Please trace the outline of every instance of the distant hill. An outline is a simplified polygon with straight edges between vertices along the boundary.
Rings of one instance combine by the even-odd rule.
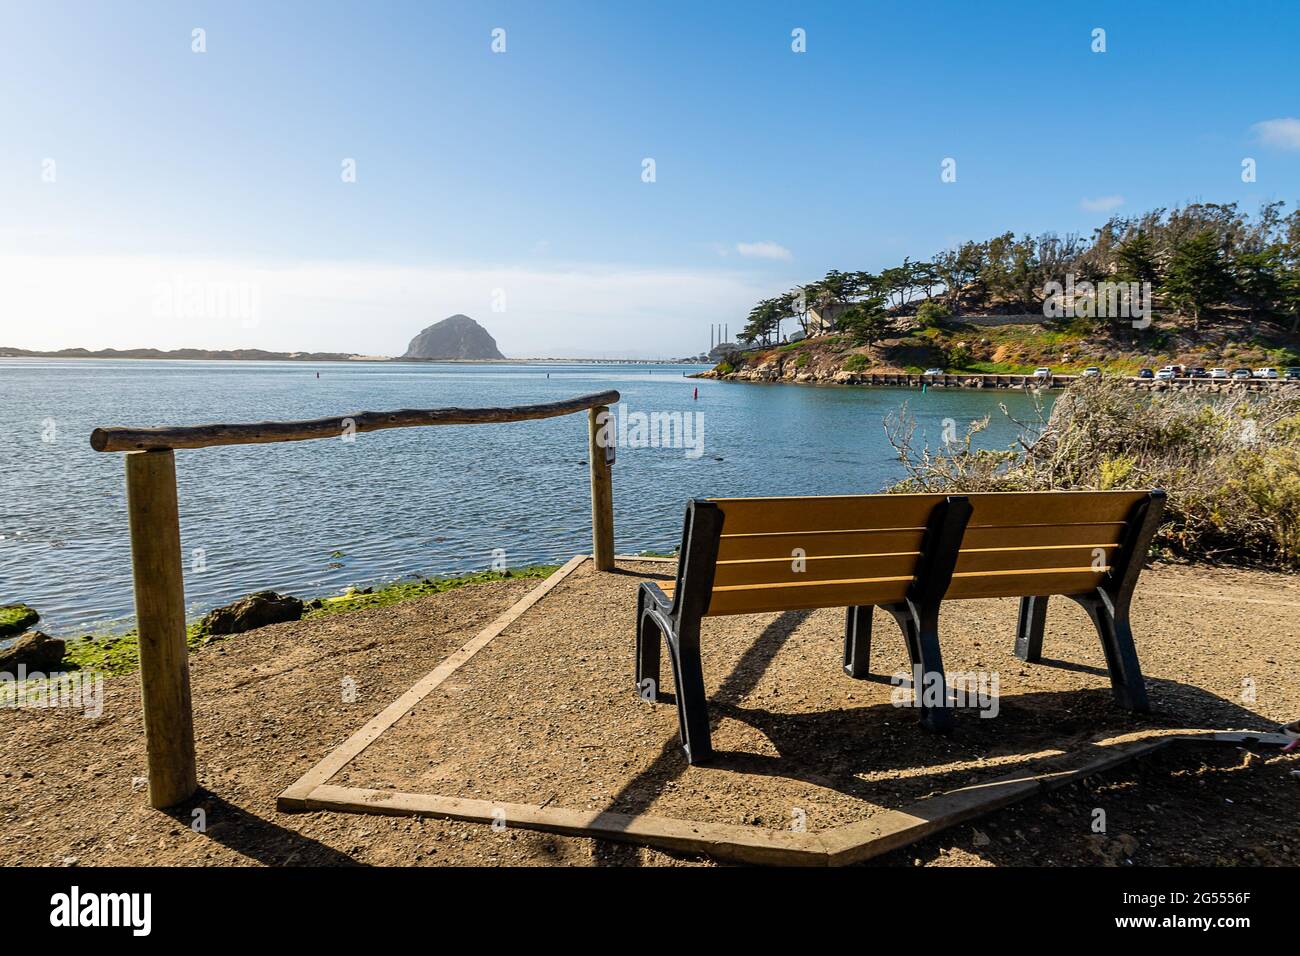
[[[455,314],[423,330],[413,338],[403,359],[441,359],[500,360],[506,358],[499,350],[493,337],[473,319],[463,314]]]
[[[161,350],[152,348],[87,350],[83,348],[73,348],[51,351],[37,351],[8,347],[0,347],[0,357],[92,358],[101,359],[160,359],[205,360],[292,361],[337,361],[376,360],[382,357],[343,353],[321,352],[276,352],[257,349],[213,350],[186,348],[171,350]]]

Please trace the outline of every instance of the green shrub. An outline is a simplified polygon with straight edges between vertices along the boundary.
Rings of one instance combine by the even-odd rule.
[[[934,451],[911,446],[912,422],[904,411],[887,419],[886,432],[909,476],[892,491],[963,492],[1066,489],[1163,488],[1168,495],[1164,521],[1155,545],[1177,554],[1300,569],[1300,398],[1277,393],[1236,393],[1211,397],[1194,391],[1147,392],[1104,378],[1076,380],[1057,400],[1048,419],[1027,423],[1018,448],[996,451],[975,448],[971,439],[987,425],[987,418],[969,428],[965,441]]]
[[[864,370],[872,366],[872,362],[868,356],[860,353],[856,353],[849,356],[842,364],[842,370],[850,372],[855,372]]]
[[[728,375],[734,373],[734,368],[730,362],[722,361],[715,367],[714,372],[719,375]]]
[[[940,303],[932,299],[928,299],[921,303],[917,310],[916,317],[919,324],[924,328],[931,328],[940,324],[951,316],[949,311]]]

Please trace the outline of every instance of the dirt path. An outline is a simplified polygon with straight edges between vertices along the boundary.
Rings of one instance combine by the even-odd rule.
[[[1081,611],[1062,602],[1050,611],[1045,655],[1059,666],[1025,666],[1010,655],[1016,611],[1012,601],[963,602],[946,611],[942,628],[947,668],[1000,672],[1001,717],[990,721],[965,712],[953,737],[936,739],[917,728],[912,714],[888,705],[888,679],[852,682],[838,670],[840,616],[830,612],[721,619],[707,624],[705,666],[719,719],[714,744],[733,755],[702,778],[675,751],[675,709],[639,702],[630,688],[632,598],[639,575],[597,575],[587,566],[476,657],[333,782],[583,806],[615,806],[782,827],[797,806],[812,829],[1006,769],[1035,746],[1149,725],[1263,729],[1299,715],[1300,587],[1293,576],[1166,567],[1145,576],[1135,610],[1140,652],[1157,712],[1143,723],[1111,707],[1099,649]],[[607,843],[443,821],[275,811],[275,795],[538,582],[473,585],[389,608],[266,628],[204,648],[192,657],[199,773],[207,793],[172,816],[149,810],[133,781],[145,772],[138,684],[134,676],[109,680],[104,716],[91,720],[66,710],[0,710],[0,827],[3,864],[670,864],[701,862]],[[1261,814],[1300,785],[1282,760],[1243,767],[1236,778],[1271,794]],[[982,852],[966,827],[921,846],[933,863],[950,847],[991,863],[1015,862],[1006,853]],[[872,673],[884,676],[906,667],[901,639],[879,619]],[[1164,772],[1143,781],[1157,809]],[[206,833],[190,830],[195,807],[206,814]],[[1218,801],[1218,776],[1205,776],[1208,799]],[[1266,831],[1262,853],[1286,854]],[[355,681],[357,700],[344,703],[344,679]],[[913,857],[903,850],[891,861],[912,866]],[[1249,823],[1249,802],[1236,817]]]

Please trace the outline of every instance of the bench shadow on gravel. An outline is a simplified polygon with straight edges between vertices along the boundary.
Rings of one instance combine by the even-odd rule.
[[[894,800],[881,793],[880,781],[864,780],[860,776],[927,766],[939,767],[980,757],[1000,757],[994,776],[1031,769],[1042,751],[1085,749],[1095,738],[1149,729],[1195,727],[1272,731],[1276,724],[1240,706],[1195,687],[1157,679],[1147,679],[1156,704],[1149,715],[1133,715],[1115,706],[1109,688],[1043,692],[999,698],[999,715],[983,719],[975,709],[959,708],[953,734],[937,736],[919,726],[910,710],[885,703],[805,714],[785,714],[741,705],[715,697],[711,705],[715,716],[740,720],[764,734],[778,755],[718,751],[709,769],[747,775],[779,776],[809,782],[879,806],[900,807],[920,794]],[[967,766],[919,774],[906,781],[911,790],[945,790],[972,783],[975,770]],[[1199,719],[1192,721],[1160,708],[1160,700],[1177,698],[1181,713],[1189,702]]]
[[[193,815],[195,808],[204,810],[206,817],[203,835],[265,866],[363,866],[359,861],[327,845],[250,813],[210,791],[201,788],[189,800],[164,812],[176,820],[179,826],[191,828],[195,819]]]
[[[984,719],[973,708],[958,708],[954,733],[940,736],[923,729],[912,710],[885,703],[804,714],[778,713],[742,703],[789,638],[812,612],[794,611],[780,614],[760,634],[710,699],[711,720],[736,719],[753,727],[766,737],[778,755],[716,750],[706,772],[781,777],[808,782],[881,807],[897,809],[926,794],[972,783],[975,771],[967,766],[908,777],[904,795],[884,791],[879,781],[862,780],[860,775],[929,766],[942,767],[982,757],[1002,757],[992,777],[1030,769],[1041,751],[1085,749],[1096,738],[1148,729],[1194,727],[1272,731],[1276,722],[1192,685],[1147,676],[1153,711],[1139,716],[1118,708],[1108,687],[999,696],[997,717]],[[633,815],[646,813],[668,783],[683,776],[689,769],[675,733],[650,765],[622,788],[605,809]],[[636,865],[640,858],[627,847],[597,839],[592,858],[596,865]],[[1045,658],[1030,667],[1051,667],[1106,676],[1102,668]],[[888,675],[871,675],[868,680],[889,685]]]

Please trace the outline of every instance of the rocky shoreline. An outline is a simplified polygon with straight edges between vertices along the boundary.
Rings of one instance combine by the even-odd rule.
[[[1065,388],[1081,376],[1073,374],[1054,375],[1047,379],[1025,374],[992,374],[959,372],[931,375],[893,371],[857,371],[799,368],[788,362],[769,361],[756,366],[721,372],[716,368],[690,377],[736,382],[873,387],[932,387],[974,389],[1039,388]],[[1300,382],[1293,381],[1254,379],[1242,381],[1200,378],[1160,380],[1130,376],[1122,379],[1131,387],[1155,392],[1193,390],[1212,394],[1269,391],[1300,392]]]

